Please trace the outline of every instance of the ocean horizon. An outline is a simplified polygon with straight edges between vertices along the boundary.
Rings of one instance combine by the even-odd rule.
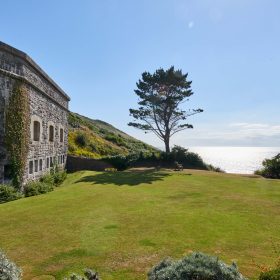
[[[189,147],[188,150],[199,154],[205,162],[221,169],[228,173],[247,174],[253,174],[254,172],[262,167],[262,161],[267,158],[271,158],[279,153],[280,153],[280,147],[241,147],[219,146],[197,146],[195,147]]]

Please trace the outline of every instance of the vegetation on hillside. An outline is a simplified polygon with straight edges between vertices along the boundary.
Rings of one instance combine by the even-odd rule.
[[[132,153],[139,153],[150,154],[159,152],[155,148],[136,139],[117,129],[108,123],[98,120],[93,120],[75,113],[69,113],[69,154],[71,155],[88,157],[98,159],[113,156],[126,156]]]
[[[174,162],[177,161],[182,164],[184,168],[190,168],[206,170],[221,171],[221,170],[205,163],[199,155],[190,152],[182,147],[175,146],[170,153],[161,152],[153,147],[138,140],[130,136],[108,124],[102,121],[89,119],[76,113],[69,113],[69,150],[68,152],[70,155],[81,156],[97,159],[103,159],[110,163],[119,170],[124,170],[130,167],[137,166],[161,166],[170,168],[174,168]]]

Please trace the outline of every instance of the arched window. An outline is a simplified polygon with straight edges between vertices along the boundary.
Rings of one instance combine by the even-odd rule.
[[[36,141],[40,141],[40,122],[38,121],[34,121],[33,124],[33,140]]]
[[[63,138],[64,135],[64,131],[63,128],[60,128],[60,142],[62,143],[64,139],[63,140],[64,136]]]
[[[54,127],[55,126],[51,125],[49,127],[49,141],[52,142],[54,141]]]

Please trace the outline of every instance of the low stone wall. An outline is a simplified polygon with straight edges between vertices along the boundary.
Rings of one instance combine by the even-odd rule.
[[[109,163],[106,162],[102,160],[93,159],[89,158],[80,157],[72,156],[68,155],[67,158],[66,168],[68,172],[73,172],[83,170],[103,171],[107,168],[112,168],[113,166]]]

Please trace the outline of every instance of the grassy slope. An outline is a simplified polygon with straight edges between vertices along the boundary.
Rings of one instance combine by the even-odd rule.
[[[53,275],[58,280],[70,271],[78,271],[85,267],[94,267],[99,271],[103,279],[145,279],[147,270],[167,255],[178,258],[192,250],[197,250],[217,255],[227,262],[237,260],[242,272],[248,276],[256,276],[258,272],[251,259],[260,264],[272,264],[274,256],[272,242],[280,244],[280,181],[198,171],[186,171],[181,173],[167,172],[139,172],[102,173],[86,171],[70,175],[63,186],[48,194],[24,199],[0,205],[0,247],[24,269],[25,280],[40,275]]]
[[[75,113],[70,113],[69,118],[69,154],[74,155],[90,157],[95,158],[101,158],[105,156],[122,155],[126,155],[133,152],[139,152],[150,153],[156,151],[154,148],[128,135],[109,124],[99,120],[93,120]],[[76,144],[75,139],[78,134],[84,134],[88,140],[86,147],[80,147]]]

